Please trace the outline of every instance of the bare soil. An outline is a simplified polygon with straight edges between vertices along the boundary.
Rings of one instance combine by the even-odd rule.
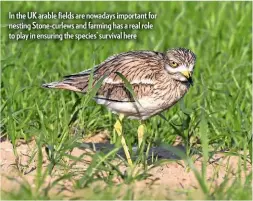
[[[200,186],[193,171],[187,166],[183,160],[171,160],[157,167],[151,168],[149,172],[151,176],[144,180],[136,181],[133,188],[137,195],[143,195],[145,191],[146,199],[154,198],[159,199],[169,198],[184,199],[184,192],[194,192],[195,199],[203,199]],[[7,140],[0,143],[1,149],[0,169],[1,177],[1,190],[5,192],[17,192],[17,191],[22,183],[26,182],[35,188],[36,186],[35,181],[37,173],[37,146],[34,140],[28,143],[22,143],[21,140],[17,148],[17,156],[14,155],[13,147],[11,143]],[[223,153],[216,153],[208,163],[206,171],[206,180],[209,188],[214,188],[222,184],[226,177],[232,183],[234,178],[238,177],[239,173],[243,179],[251,172],[252,166],[248,161],[245,165],[243,162],[238,156],[229,156]],[[92,156],[86,155],[94,152],[88,148],[74,148],[69,154],[76,157],[85,156],[72,166],[72,170],[77,173],[75,177],[65,180],[54,187],[51,193],[54,194],[62,193],[58,194],[66,199],[83,194],[73,188],[73,185],[75,178],[80,178],[92,160]],[[113,146],[108,143],[107,133],[101,133],[85,140],[86,145],[95,146],[98,150],[102,147],[109,147]],[[54,170],[51,175],[46,178],[45,186],[51,183],[57,178],[63,175],[68,170],[54,168]],[[158,148],[152,150],[159,156],[159,159],[173,159],[174,156],[171,152]],[[42,149],[43,158],[42,165],[42,172],[44,171],[49,163],[45,149]],[[201,172],[203,159],[200,157],[195,160],[194,165],[198,172]],[[121,178],[115,178],[115,185],[122,183]],[[70,164],[74,162],[67,158],[63,163]],[[123,166],[121,162],[120,168],[123,172],[127,167]],[[246,171],[239,171],[239,169],[244,170],[246,166]]]

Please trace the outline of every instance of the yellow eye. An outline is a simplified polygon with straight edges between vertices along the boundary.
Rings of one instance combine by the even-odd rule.
[[[170,63],[169,63],[171,67],[178,67],[179,64],[174,61],[170,61]]]

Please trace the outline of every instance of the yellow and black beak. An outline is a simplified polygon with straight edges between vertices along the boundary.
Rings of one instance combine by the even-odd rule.
[[[182,71],[181,73],[186,77],[189,83],[193,86],[193,84],[192,75],[190,71]]]

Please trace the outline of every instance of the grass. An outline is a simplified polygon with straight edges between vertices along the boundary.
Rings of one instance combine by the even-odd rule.
[[[117,142],[117,137],[113,132],[113,125],[116,120],[116,116],[107,111],[107,109],[90,101],[92,96],[85,96],[73,92],[52,90],[46,90],[40,87],[43,83],[60,80],[63,76],[90,68],[106,59],[109,55],[132,50],[150,50],[163,51],[173,47],[187,47],[193,50],[197,56],[197,62],[194,74],[194,85],[184,99],[168,111],[162,113],[169,121],[164,120],[158,116],[152,118],[147,121],[147,131],[146,142],[150,147],[155,144],[168,146],[174,142],[177,135],[182,138],[187,151],[185,160],[190,162],[193,152],[203,155],[204,160],[201,173],[194,172],[200,183],[206,199],[251,199],[251,176],[244,182],[237,176],[234,185],[225,184],[212,191],[205,185],[206,163],[213,153],[225,150],[233,155],[243,153],[242,158],[252,161],[252,118],[251,114],[252,92],[252,62],[251,30],[252,2],[102,2],[1,2],[2,6],[1,15],[2,23],[1,32],[1,137],[10,140],[15,148],[19,139],[29,140],[35,137],[38,150],[38,163],[35,193],[27,183],[23,183],[20,191],[16,194],[5,194],[6,198],[19,199],[53,199],[42,185],[46,176],[57,166],[63,167],[67,152],[77,146],[83,137],[100,131],[107,130],[111,133],[111,142]],[[40,12],[68,10],[77,13],[90,13],[111,12],[133,13],[150,12],[157,13],[158,17],[154,22],[154,29],[138,31],[138,39],[134,41],[121,40],[67,41],[12,41],[8,39],[9,31],[5,25],[11,21],[7,19],[9,12],[26,12],[31,10]],[[93,156],[93,162],[83,174],[83,177],[74,181],[76,189],[81,189],[88,192],[83,198],[93,199],[98,195],[90,186],[96,178],[107,183],[106,192],[99,199],[115,199],[116,192],[111,175],[105,178],[98,178],[102,171],[120,176],[125,183],[129,185],[139,179],[144,179],[147,175],[147,166],[137,175],[131,172],[124,174],[113,165],[116,149],[107,154],[98,153]],[[130,147],[137,142],[136,132],[138,125],[138,121],[124,120],[124,134]],[[47,146],[50,164],[45,172],[41,171],[42,149]],[[136,160],[145,165],[146,159],[142,149],[142,153]],[[131,199],[135,197],[130,192],[126,191],[125,199]],[[66,179],[71,175],[66,174],[63,178],[59,177],[56,183]],[[76,162],[81,158],[75,158]]]

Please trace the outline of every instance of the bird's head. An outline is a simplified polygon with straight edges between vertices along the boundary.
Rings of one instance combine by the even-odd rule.
[[[195,55],[191,50],[184,48],[176,48],[174,49],[169,49],[165,54],[165,70],[171,75],[173,79],[184,82],[188,82],[193,85],[192,77],[196,60],[196,56]]]

